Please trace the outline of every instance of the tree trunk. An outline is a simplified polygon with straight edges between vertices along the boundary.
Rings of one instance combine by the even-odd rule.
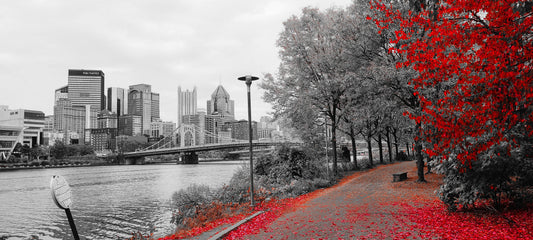
[[[373,166],[373,160],[372,151],[371,140],[372,136],[371,127],[372,127],[369,121],[367,119],[366,125],[367,129],[367,134],[366,139],[367,143],[368,155],[369,162],[371,169]]]
[[[386,140],[388,149],[389,157],[389,162],[391,163],[393,162],[392,149],[390,135],[390,129],[388,126],[386,129]]]
[[[383,151],[382,140],[382,136],[381,132],[378,132],[378,143],[379,153],[380,163],[383,164]]]
[[[335,105],[332,110],[332,120],[331,118],[332,124],[332,139],[333,157],[333,170],[334,176],[337,176],[338,172],[337,171],[337,161],[336,138],[336,110]]]
[[[359,169],[357,161],[357,153],[356,142],[355,135],[352,125],[350,128],[350,136],[352,145],[352,149],[354,162],[354,167],[355,169]]]
[[[422,131],[421,127],[421,123],[417,123],[416,126],[417,138],[415,138],[415,149],[416,153],[415,153],[417,164],[417,168],[418,178],[417,182],[426,182],[425,178],[424,177],[424,163],[422,153],[422,145],[420,136],[421,136]]]
[[[409,143],[407,140],[405,144],[406,144],[406,146],[407,156],[410,157],[411,156],[409,148]]]
[[[398,156],[399,152],[398,140],[397,133],[397,129],[393,128],[393,129],[392,133],[394,138],[395,152],[396,153],[395,156]]]
[[[370,165],[370,167],[373,167],[373,158],[372,153],[371,138],[369,135],[367,138],[368,157]]]

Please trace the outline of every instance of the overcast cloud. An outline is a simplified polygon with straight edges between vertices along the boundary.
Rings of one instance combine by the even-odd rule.
[[[241,0],[225,1],[205,0],[173,1],[167,0],[133,1],[99,0],[95,1],[59,0],[3,1],[0,10],[0,80],[1,84],[0,105],[8,105],[10,109],[27,109],[44,111],[47,115],[53,114],[54,90],[67,84],[68,69],[92,69],[103,70],[106,75],[105,87],[118,87],[127,88],[131,85],[143,83],[152,85],[152,91],[161,94],[161,118],[165,121],[177,121],[177,88],[190,89],[197,87],[199,108],[206,108],[206,102],[218,84],[222,84],[235,102],[236,119],[246,119],[246,85],[235,78],[249,74],[262,77],[263,73],[275,73],[279,64],[278,51],[275,43],[283,27],[282,23],[292,15],[300,15],[302,8],[308,6],[324,9],[334,6],[344,8],[350,4],[351,0],[307,0],[272,0],[252,1]],[[261,98],[262,92],[254,83],[252,89],[253,120],[257,120],[272,110]]]

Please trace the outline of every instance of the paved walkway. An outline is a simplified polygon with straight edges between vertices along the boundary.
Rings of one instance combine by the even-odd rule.
[[[416,239],[418,234],[402,216],[398,216],[399,203],[411,201],[408,199],[427,200],[436,198],[434,192],[437,183],[429,185],[416,183],[415,161],[410,161],[380,166],[368,171],[356,172],[351,180],[326,190],[293,211],[283,215],[264,229],[259,234],[246,236],[247,239],[387,239]],[[392,173],[408,172],[408,179],[402,182],[392,182]]]

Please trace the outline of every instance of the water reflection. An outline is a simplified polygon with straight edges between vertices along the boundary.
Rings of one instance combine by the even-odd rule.
[[[5,172],[0,172],[0,236],[11,236],[7,239],[27,239],[36,236],[40,239],[71,239],[71,232],[64,211],[56,207],[51,199],[49,184],[52,175],[61,175],[68,181],[72,189],[73,199],[72,213],[81,239],[107,239],[128,238],[134,230],[147,233],[155,228],[155,236],[162,236],[171,232],[173,227],[169,222],[171,217],[170,200],[173,192],[186,187],[194,183],[218,187],[229,181],[234,172],[243,164],[239,161],[232,162],[202,163],[195,165],[177,165],[173,164],[163,165],[119,166],[45,169],[25,170]]]

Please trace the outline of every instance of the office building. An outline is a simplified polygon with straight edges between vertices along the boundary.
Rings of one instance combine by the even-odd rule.
[[[142,135],[142,116],[129,114],[125,114],[127,115],[120,116],[119,119],[119,135],[135,136]]]
[[[63,135],[63,142],[73,144],[81,144],[90,142],[90,129],[96,128],[97,116],[100,111],[105,109],[106,103],[104,92],[105,74],[100,70],[68,69],[68,85],[55,90],[54,115],[54,128],[50,135],[51,136],[59,134]]]
[[[49,146],[51,140],[55,141],[52,136],[54,132],[54,116],[52,115],[47,115],[44,120],[43,137],[43,145]]]
[[[164,122],[160,120],[158,120],[151,123],[151,132],[150,137],[155,138],[164,137],[172,135],[176,126],[176,124],[172,122]]]
[[[156,121],[160,119],[160,97],[159,93],[153,93],[152,91],[151,96],[151,119],[152,121]]]
[[[117,129],[115,128],[100,128],[96,129],[90,129],[90,145],[93,149],[95,152],[100,153],[113,151],[116,149]]]
[[[22,109],[10,110],[6,105],[0,105],[0,123],[4,126],[9,126],[14,127],[19,129],[23,129],[22,140],[22,145],[26,144],[31,147],[35,147],[43,144],[43,131],[45,124],[45,116],[42,111],[38,111]]]
[[[196,115],[197,111],[197,91],[195,86],[192,91],[187,90],[183,92],[180,85],[180,87],[178,87],[178,126],[182,124],[183,118],[183,116]]]
[[[96,128],[117,128],[118,121],[117,114],[108,110],[102,110],[97,116],[97,123]]]
[[[151,85],[145,84],[137,84],[129,87],[128,96],[128,114],[133,115],[140,116],[142,124],[141,129],[142,134],[149,136],[150,134],[150,127],[151,123],[159,118],[159,94],[151,92]]]
[[[54,106],[55,104],[55,103],[62,99],[68,99],[68,85],[66,86],[64,86],[55,90],[55,99]]]
[[[219,85],[211,95],[211,99],[207,101],[207,115],[214,115],[218,116],[223,121],[221,122],[234,120],[234,101],[230,99],[230,95],[228,93],[223,87],[222,85]]]
[[[52,115],[46,115],[44,119],[44,125],[43,132],[51,132],[53,131],[54,121],[54,116]]]
[[[18,142],[22,143],[23,133],[23,129],[22,127],[10,126],[0,124],[0,161],[3,161],[8,160],[15,147]]]
[[[70,99],[60,99],[54,107],[54,132],[58,132],[63,134],[63,142],[69,144],[80,144],[89,143],[90,139],[88,133],[89,129],[97,126],[97,117],[100,111],[97,106],[85,105],[87,106],[73,106]]]
[[[219,143],[219,137],[220,139],[219,133],[224,122],[220,115],[206,115],[205,120],[205,133],[204,131],[205,138],[204,140],[206,145],[207,144]]]
[[[128,112],[127,107],[128,109],[128,100],[127,95],[125,89],[121,88],[113,87],[111,87],[107,89],[107,110],[117,114],[119,116],[127,114]]]
[[[116,141],[118,134],[117,124],[118,124],[117,114],[108,110],[101,110],[97,117],[97,127],[89,130],[87,134],[89,135],[88,139],[91,146],[96,152],[100,154],[109,152],[116,149]]]
[[[68,99],[72,102],[72,106],[84,106],[89,105],[93,106],[99,110],[105,109],[105,105],[104,84],[104,73],[100,70],[81,70],[69,69],[68,74]]]
[[[230,134],[231,139],[240,140],[248,140],[249,138],[249,128],[248,121],[246,120],[242,120],[238,121],[233,121],[225,122],[223,125],[222,129],[227,132],[231,132],[231,136]],[[257,140],[257,122],[253,121],[252,122],[252,140]]]

